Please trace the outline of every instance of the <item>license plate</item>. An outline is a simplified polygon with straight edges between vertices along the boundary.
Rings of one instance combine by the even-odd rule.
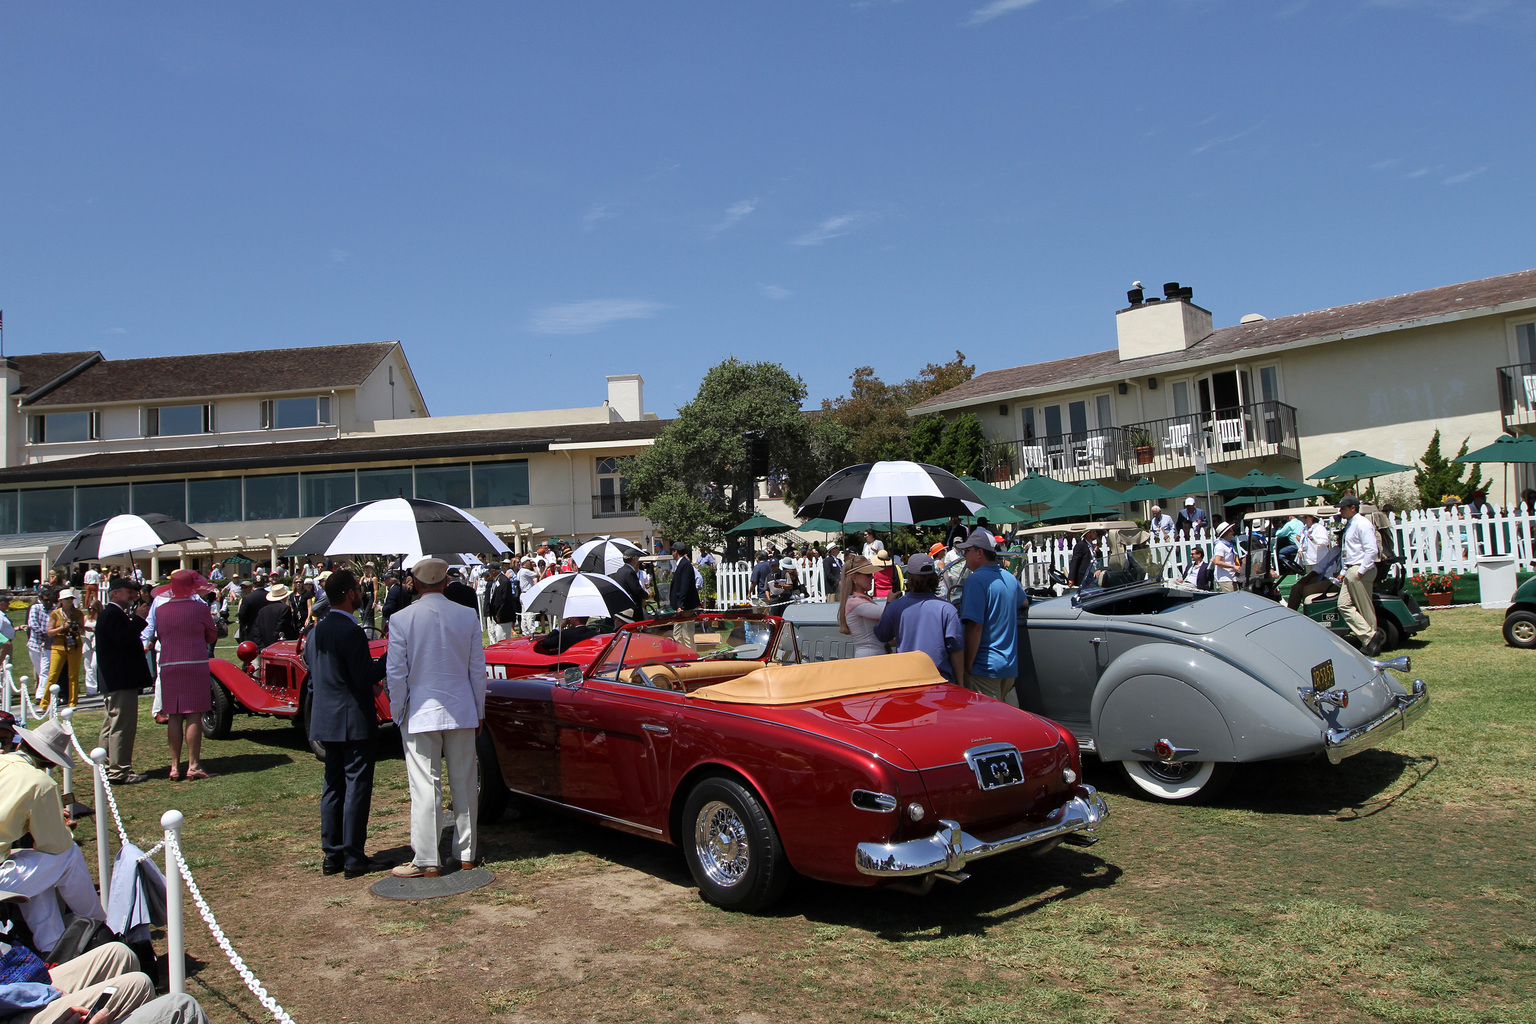
[[[1334,662],[1330,659],[1311,668],[1312,686],[1317,690],[1325,690],[1332,689],[1335,684]]]
[[[1022,783],[1024,779],[1018,753],[1012,750],[975,756],[973,763],[980,787],[985,790]]]

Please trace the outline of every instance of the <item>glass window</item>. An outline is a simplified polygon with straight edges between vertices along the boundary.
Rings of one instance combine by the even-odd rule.
[[[343,472],[304,474],[302,478],[303,516],[321,517],[356,502],[356,486],[354,472]]]
[[[357,501],[372,501],[398,497],[411,498],[415,495],[413,484],[412,471],[409,466],[387,469],[361,470],[357,471]]]
[[[316,426],[320,421],[317,415],[317,400],[312,396],[302,398],[279,399],[275,401],[274,424],[278,429]]]
[[[1046,435],[1054,437],[1059,436],[1062,432],[1061,406],[1050,406],[1045,408],[1045,415]]]
[[[73,488],[66,487],[20,491],[20,532],[25,534],[73,531],[74,527]]]
[[[206,405],[183,405],[151,408],[149,420],[149,435],[154,436],[168,436],[198,434],[204,432],[206,412]]]
[[[597,491],[594,504],[594,514],[599,515],[621,514],[630,510],[626,499],[627,481],[624,475],[628,460],[615,457],[599,458],[596,463],[597,483]]]
[[[468,464],[443,466],[419,466],[415,469],[416,497],[446,503],[462,508],[470,507],[471,500],[470,469]]]
[[[1022,438],[1026,440],[1033,440],[1036,432],[1035,409],[1031,406],[1026,406],[1021,409]]]
[[[245,520],[254,521],[299,518],[298,474],[271,476],[249,476],[244,478],[245,506]]]
[[[184,522],[186,518],[186,489],[184,480],[150,483],[133,483],[132,488],[132,510],[134,514],[161,513]]]
[[[1260,396],[1263,401],[1279,401],[1278,366],[1266,366],[1259,369],[1260,382]]]
[[[34,441],[51,443],[90,440],[93,436],[93,414],[87,410],[82,412],[55,413],[33,418],[42,422],[34,425]],[[38,427],[42,429],[42,435],[36,435]]]
[[[18,532],[18,491],[0,491],[0,534],[13,535]]]
[[[1080,438],[1086,434],[1087,427],[1086,408],[1086,402],[1082,401],[1070,402],[1068,407],[1069,413],[1070,427],[1074,436]]]
[[[474,507],[529,505],[529,487],[528,464],[525,460],[497,463],[477,463],[472,467]]]
[[[1110,395],[1105,394],[1096,396],[1097,427],[1104,428],[1113,426],[1113,403]]]
[[[1190,414],[1191,410],[1189,390],[1189,385],[1187,381],[1179,381],[1172,384],[1172,393],[1175,416],[1186,416]]]
[[[242,517],[242,486],[240,477],[217,479],[196,479],[188,481],[188,522],[203,523],[238,522]]]
[[[83,486],[75,488],[76,521],[83,527],[130,511],[129,485],[125,483],[99,486]]]
[[[1536,322],[1516,325],[1517,350],[1518,362],[1527,364],[1536,363]]]

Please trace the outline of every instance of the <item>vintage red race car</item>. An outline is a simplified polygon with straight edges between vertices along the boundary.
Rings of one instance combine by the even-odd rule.
[[[488,681],[485,728],[480,737],[482,820],[494,820],[510,797],[542,803],[618,829],[680,846],[703,897],[725,908],[756,911],[774,902],[793,873],[852,886],[899,884],[925,891],[940,877],[959,882],[969,861],[1029,846],[1043,851],[1065,840],[1086,845],[1108,809],[1099,793],[1081,782],[1080,752],[1071,733],[1053,722],[945,682],[921,652],[801,665],[793,628],[774,615],[703,613],[638,623],[619,630],[587,668]]]

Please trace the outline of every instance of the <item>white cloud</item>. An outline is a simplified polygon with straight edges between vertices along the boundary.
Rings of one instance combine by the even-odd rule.
[[[759,202],[758,198],[740,200],[727,208],[721,221],[710,228],[710,235],[716,235],[730,228],[755,211]]]
[[[776,300],[783,300],[794,294],[789,290],[777,285],[760,283],[757,287],[760,293],[765,297]]]
[[[818,246],[829,240],[849,233],[869,218],[864,213],[854,212],[829,218],[811,230],[791,240],[790,244],[798,246]]]
[[[971,15],[963,24],[967,26],[981,24],[1013,11],[1025,8],[1034,4],[1038,0],[993,0],[975,11]]]
[[[646,300],[596,299],[579,302],[550,306],[535,312],[527,328],[533,332],[545,334],[577,334],[588,333],[624,320],[652,318],[665,308],[664,304]]]
[[[1479,175],[1488,169],[1485,165],[1465,171],[1459,173],[1448,177],[1443,180],[1442,184],[1447,185],[1454,185],[1459,184]]]
[[[604,205],[594,205],[582,216],[581,221],[584,231],[590,232],[603,220],[616,218],[618,214]]]
[[[1414,179],[1426,176],[1440,169],[1439,167],[1433,168],[1426,166],[1410,172],[1405,176],[1409,179]]]
[[[1240,139],[1255,132],[1262,126],[1263,121],[1238,133],[1209,140],[1194,149],[1192,154],[1197,155],[1207,151],[1217,146],[1223,145]]]

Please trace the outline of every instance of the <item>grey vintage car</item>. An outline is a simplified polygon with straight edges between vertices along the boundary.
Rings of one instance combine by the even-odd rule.
[[[1236,763],[1324,754],[1335,764],[1405,728],[1427,709],[1429,697],[1423,680],[1401,681],[1392,674],[1411,670],[1408,658],[1373,661],[1314,621],[1271,600],[1248,593],[1205,593],[1167,585],[1152,578],[1113,588],[1034,601],[1029,606],[1017,688],[1021,707],[1070,727],[1083,749],[1118,767],[1142,794],[1164,802],[1212,799],[1229,780]],[[834,605],[800,605],[789,609],[804,659],[851,655],[837,630]]]

